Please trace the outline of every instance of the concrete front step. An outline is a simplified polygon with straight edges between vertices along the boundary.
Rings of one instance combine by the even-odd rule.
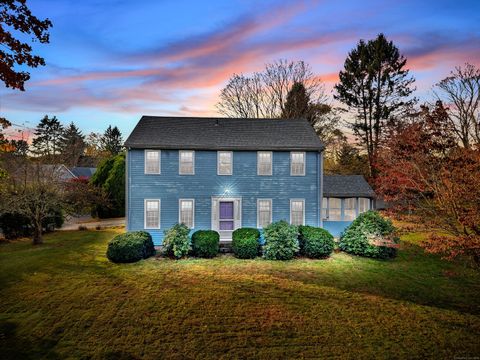
[[[231,241],[220,241],[219,245],[219,249],[220,253],[231,253],[232,251],[232,246]]]

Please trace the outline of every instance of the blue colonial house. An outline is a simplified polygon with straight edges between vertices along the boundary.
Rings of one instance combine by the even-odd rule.
[[[192,229],[213,229],[220,233],[222,242],[231,240],[233,230],[242,227],[264,227],[273,221],[284,220],[297,225],[303,224],[324,227],[337,236],[358,214],[372,208],[375,195],[362,176],[323,176],[323,145],[307,120],[170,117],[143,116],[125,143],[127,149],[126,214],[127,230],[144,230],[150,232],[156,245],[161,245],[164,230],[177,223],[184,223]]]

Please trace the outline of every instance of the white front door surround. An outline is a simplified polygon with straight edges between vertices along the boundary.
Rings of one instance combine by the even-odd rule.
[[[217,196],[212,198],[212,229],[220,233],[220,241],[231,241],[233,231],[241,227],[242,200],[241,197],[227,197]]]

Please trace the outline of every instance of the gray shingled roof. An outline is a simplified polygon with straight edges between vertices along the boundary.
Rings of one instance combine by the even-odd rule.
[[[323,193],[324,197],[367,197],[371,198],[375,197],[375,193],[362,175],[325,175],[323,181]]]
[[[95,173],[96,169],[97,168],[87,167],[73,167],[68,169],[77,177],[82,177],[89,178]]]
[[[264,119],[213,118],[197,117],[167,117],[143,116],[138,123],[126,141],[125,146],[131,148],[191,149],[196,150],[294,150],[315,151],[322,150],[323,146],[313,129],[306,120]]]

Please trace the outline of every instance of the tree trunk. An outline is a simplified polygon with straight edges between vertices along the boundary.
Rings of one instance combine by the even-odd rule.
[[[42,226],[41,221],[35,221],[34,224],[33,244],[34,245],[38,245],[43,244],[42,230]]]

